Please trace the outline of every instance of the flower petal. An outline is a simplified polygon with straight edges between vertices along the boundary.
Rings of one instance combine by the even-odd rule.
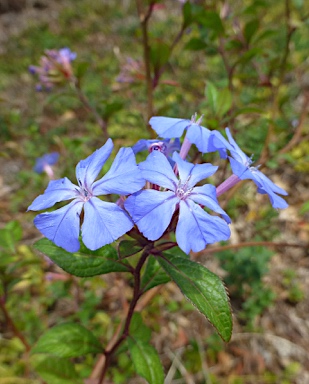
[[[151,190],[144,190],[128,197],[124,204],[141,233],[150,240],[156,240],[160,238],[170,223],[177,204],[178,200],[174,193],[170,191],[162,192]]]
[[[186,161],[181,158],[178,153],[174,152],[173,159],[177,164],[179,173],[179,177],[182,183],[185,183],[189,179],[188,184],[189,189],[193,187],[200,181],[210,176],[215,173],[218,167],[207,163],[201,164],[193,164]]]
[[[165,155],[157,151],[153,151],[149,155],[145,161],[139,164],[139,167],[142,172],[144,179],[154,184],[167,188],[171,190],[175,190],[178,184],[178,180],[174,173],[172,168],[168,160]]]
[[[198,252],[204,249],[207,245],[218,241],[227,240],[230,236],[230,230],[225,221],[218,217],[210,215],[206,212],[197,204],[196,204],[188,199],[185,201],[180,201],[180,211],[178,223],[176,229],[176,239],[179,246],[187,255],[191,250],[194,252]]]
[[[158,116],[156,117],[152,117],[149,122],[149,123],[159,136],[165,138],[177,138],[181,137],[185,129],[190,125],[191,125],[191,120],[185,119],[173,118]]]
[[[99,149],[85,159],[79,162],[76,167],[76,177],[80,185],[89,190],[92,184],[98,175],[107,159],[110,155],[113,148],[113,143],[111,139],[108,139],[106,143]]]
[[[80,246],[78,238],[79,237],[80,215],[83,206],[83,202],[74,199],[71,203],[53,212],[48,212],[40,214],[34,219],[34,224],[44,236],[69,252],[77,252]]]
[[[82,235],[83,243],[91,250],[96,250],[107,244],[111,243],[130,230],[134,225],[131,219],[125,211],[117,205],[115,203],[105,202],[93,196],[84,206],[84,221],[82,227]]]
[[[186,137],[191,143],[195,144],[201,153],[212,152],[208,150],[209,148],[209,142],[211,135],[211,131],[206,128],[199,125],[191,122],[190,126],[188,128]]]
[[[47,188],[44,192],[44,194],[38,196],[28,208],[27,211],[31,210],[36,211],[49,208],[53,206],[54,204],[58,202],[67,200],[72,199],[78,196],[79,192],[78,191],[78,187],[65,177],[65,178],[50,181]]]
[[[231,223],[231,219],[230,218],[226,213],[220,206],[217,199],[216,192],[216,188],[212,185],[208,184],[204,184],[206,185],[196,187],[194,188],[193,189],[189,197],[189,199],[193,200],[193,201],[206,207],[214,211],[219,214],[224,218],[227,223]]]
[[[252,160],[242,151],[233,138],[228,127],[225,130],[230,144],[232,148],[230,148],[231,155],[232,155],[235,160],[247,166],[249,166],[252,162]]]
[[[110,169],[100,180],[96,181],[93,185],[92,191],[96,196],[100,195],[113,193],[123,195],[127,195],[135,192],[144,187],[145,181],[140,170],[136,164],[135,156],[131,148],[121,148],[116,156],[112,165]]]

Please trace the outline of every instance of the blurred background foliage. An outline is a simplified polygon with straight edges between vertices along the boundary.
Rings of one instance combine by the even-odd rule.
[[[52,371],[46,375],[47,364],[28,357],[28,351],[45,329],[64,321],[76,321],[90,328],[106,345],[120,320],[121,312],[131,293],[117,274],[103,278],[81,279],[70,277],[34,251],[30,245],[40,236],[32,224],[33,213],[25,213],[31,201],[47,187],[47,176],[32,171],[36,158],[52,151],[60,152],[60,159],[55,170],[56,176],[75,179],[75,164],[105,142],[100,126],[84,107],[71,86],[57,87],[47,93],[35,92],[35,80],[28,72],[28,65],[37,64],[44,50],[68,47],[78,54],[73,66],[84,93],[106,123],[108,132],[116,147],[133,145],[138,139],[151,137],[146,121],[152,115],[189,118],[196,112],[204,115],[203,126],[223,131],[228,125],[241,148],[277,183],[289,192],[287,213],[274,211],[264,196],[256,196],[254,186],[245,183],[220,200],[233,220],[231,244],[253,241],[267,244],[217,252],[215,256],[193,255],[223,277],[230,292],[236,332],[269,332],[288,338],[283,328],[278,330],[268,317],[272,307],[281,312],[295,310],[299,318],[305,318],[309,304],[305,292],[309,285],[303,282],[308,275],[297,266],[307,266],[301,249],[269,246],[273,240],[301,245],[308,242],[309,129],[308,122],[309,89],[308,58],[309,14],[304,0],[179,1],[175,0],[138,2],[145,12],[152,8],[147,23],[149,62],[144,61],[143,29],[135,1],[125,0],[114,2],[106,0],[0,1],[3,36],[0,40],[0,274],[1,278],[0,345],[0,384],[35,383],[75,383],[90,376],[96,360],[94,356],[73,360],[75,372],[72,377],[56,378]],[[279,357],[268,364],[262,352],[254,361],[259,368],[247,369],[242,351],[253,345],[248,342],[229,349],[213,334],[210,326],[191,313],[191,306],[180,298],[174,287],[169,286],[144,309],[144,320],[154,332],[153,338],[167,372],[173,367],[176,375],[167,383],[303,383],[303,359],[292,357],[283,363]],[[137,383],[127,352],[122,350],[109,377],[113,383]],[[227,165],[214,154],[206,154],[202,160],[223,166],[213,182],[219,183],[230,174]],[[147,83],[147,65],[151,76]],[[197,159],[193,149],[189,156]]]

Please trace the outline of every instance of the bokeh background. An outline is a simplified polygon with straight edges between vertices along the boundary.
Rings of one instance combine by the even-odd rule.
[[[309,129],[308,120],[309,98],[309,15],[304,0],[181,1],[169,0],[159,2],[120,0],[0,0],[0,346],[0,384],[77,383],[77,378],[54,377],[52,371],[46,380],[46,368],[32,359],[27,351],[45,330],[64,321],[78,322],[89,328],[106,344],[110,339],[131,295],[130,281],[118,274],[88,279],[73,278],[34,251],[32,244],[41,237],[33,225],[34,212],[25,213],[32,200],[47,187],[48,177],[33,170],[37,157],[56,151],[61,155],[54,169],[57,178],[66,176],[74,181],[75,165],[106,142],[101,127],[69,85],[56,86],[49,92],[36,92],[37,79],[28,72],[29,65],[38,63],[45,50],[67,47],[78,54],[72,65],[80,80],[83,92],[107,124],[108,133],[117,147],[133,145],[139,139],[152,137],[146,122],[151,115],[190,118],[195,112],[204,115],[203,126],[223,131],[228,125],[239,145],[272,180],[287,191],[289,208],[279,211],[273,210],[266,196],[257,195],[255,185],[245,181],[219,199],[232,219],[232,237],[228,243],[215,245],[191,257],[222,277],[229,291],[234,318],[234,331],[230,344],[223,343],[210,324],[191,307],[172,283],[162,287],[159,295],[149,296],[140,306],[145,322],[153,331],[152,342],[159,352],[166,374],[166,384],[220,383],[224,384],[309,383],[309,297],[309,265],[308,252],[309,230]],[[109,377],[110,383],[145,383],[136,377],[128,354],[124,351],[113,364]],[[144,62],[143,30],[138,13],[138,2],[146,11],[151,3],[152,11],[147,23],[150,63]],[[78,375],[88,384],[96,361],[95,355],[73,360]],[[230,175],[229,165],[211,153],[198,159],[193,149],[192,158],[221,165],[216,183]],[[148,63],[153,81],[148,89],[146,70]]]

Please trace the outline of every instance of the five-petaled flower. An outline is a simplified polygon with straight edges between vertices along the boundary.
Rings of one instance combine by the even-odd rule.
[[[258,188],[258,192],[262,194],[267,194],[270,200],[273,207],[276,208],[283,209],[288,207],[288,205],[284,199],[276,194],[287,195],[287,192],[275,184],[256,167],[251,166],[253,161],[242,151],[233,138],[228,128],[226,128],[226,132],[230,145],[229,151],[231,155],[229,159],[233,173],[241,180],[250,179],[254,181]]]
[[[229,239],[230,230],[226,222],[230,222],[228,215],[222,210],[217,201],[215,186],[208,184],[201,186],[196,186],[197,183],[213,174],[218,168],[210,164],[192,164],[181,159],[175,151],[173,158],[178,168],[180,180],[175,175],[172,167],[166,157],[160,151],[153,151],[145,161],[139,164],[143,177],[148,181],[165,189],[161,191],[150,189],[140,191],[128,197],[124,205],[126,209],[130,214],[141,233],[148,239],[153,241],[159,239],[164,233],[168,227],[175,212],[179,210],[179,217],[175,232],[178,245],[184,252],[188,253],[192,250],[198,252],[205,248],[207,244]],[[210,215],[201,207],[205,206],[223,216],[226,221],[219,217]]]
[[[81,229],[83,243],[91,250],[95,250],[114,241],[131,229],[134,224],[126,211],[114,203],[103,201],[96,196],[108,194],[128,195],[139,190],[144,186],[145,182],[136,164],[135,157],[131,148],[121,148],[118,153],[109,171],[100,179],[95,181],[104,164],[111,153],[114,146],[110,138],[104,146],[97,150],[87,158],[79,162],[76,167],[76,175],[78,186],[74,184],[68,179],[64,178],[50,182],[43,195],[38,196],[29,207],[28,210],[36,211],[49,208],[58,202],[73,199],[69,204],[52,212],[47,212],[40,214],[34,219],[34,223],[41,233],[56,244],[70,252],[75,252],[79,250],[80,215],[83,208],[84,217]]]

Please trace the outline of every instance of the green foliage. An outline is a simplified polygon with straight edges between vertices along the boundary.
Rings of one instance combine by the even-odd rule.
[[[151,333],[149,329],[143,323],[140,314],[135,313],[133,317],[130,329],[130,336],[127,342],[128,347],[136,372],[141,376],[146,379],[149,384],[163,384],[164,380],[164,375],[162,366],[157,352],[154,347],[149,344],[150,335]]]
[[[242,310],[239,316],[250,326],[252,326],[256,316],[260,315],[266,308],[270,306],[273,301],[275,296],[271,289],[264,284],[262,280],[268,271],[268,264],[273,252],[263,247],[248,247],[242,248],[234,252],[232,251],[224,251],[214,254],[219,259],[221,266],[227,273],[224,279],[228,287],[231,298],[241,300],[242,303],[241,308]]]
[[[95,251],[89,251],[82,243],[80,250],[74,253],[70,253],[59,247],[58,247],[52,242],[46,239],[41,239],[35,244],[35,248],[46,255],[64,270],[73,275],[81,277],[89,277],[114,272],[124,272],[129,270],[123,261],[118,260],[117,251],[110,245],[105,246]]]
[[[232,333],[232,320],[228,297],[224,286],[220,278],[201,265],[182,257],[175,256],[165,251],[164,257],[158,258],[159,263],[166,272],[178,286],[184,295],[211,323],[216,329],[224,341],[229,341]]]
[[[36,344],[32,349],[32,353],[43,353],[65,358],[82,356],[89,353],[98,353],[103,351],[100,343],[91,332],[79,324],[69,323],[65,323],[54,327],[43,334]]]

